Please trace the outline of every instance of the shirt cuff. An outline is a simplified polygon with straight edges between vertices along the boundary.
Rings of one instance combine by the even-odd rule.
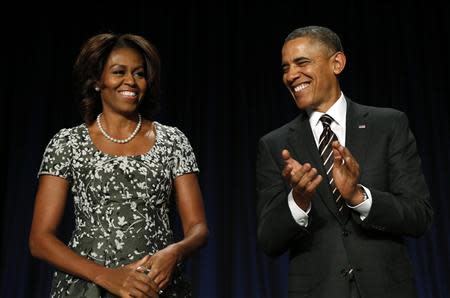
[[[371,193],[369,189],[362,185],[358,184],[358,185],[362,187],[367,195],[368,198],[366,200],[359,204],[355,206],[351,206],[347,204],[348,207],[360,213],[360,219],[363,220],[367,217],[371,209],[372,203],[372,197]]]
[[[306,228],[308,225],[308,219],[309,219],[308,215],[311,209],[311,203],[309,206],[306,212],[298,206],[293,197],[292,191],[292,189],[288,195],[288,205],[292,215],[295,221],[301,226]]]

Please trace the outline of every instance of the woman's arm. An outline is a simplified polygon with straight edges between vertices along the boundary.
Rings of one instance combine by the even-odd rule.
[[[69,184],[65,179],[59,177],[48,175],[41,175],[36,196],[35,206],[31,230],[29,238],[29,243],[31,254],[36,257],[48,262],[63,271],[95,283],[101,286],[111,292],[122,297],[129,297],[130,294],[136,297],[156,297],[157,288],[147,275],[135,271],[136,267],[147,262],[147,257],[127,266],[114,269],[106,268],[79,255],[72,250],[56,237],[56,232],[64,212]]]
[[[181,241],[177,242],[158,252],[151,257],[148,265],[151,269],[149,276],[157,283],[160,288],[164,288],[170,280],[171,276],[176,264],[199,248],[206,242],[208,236],[208,232],[202,196],[196,173],[182,175],[177,177],[174,182],[177,205],[183,228],[184,237]]]

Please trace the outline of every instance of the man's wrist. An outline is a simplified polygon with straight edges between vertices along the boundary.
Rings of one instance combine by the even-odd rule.
[[[363,198],[363,202],[367,200],[369,198],[368,195],[365,190],[364,187],[363,187],[360,185],[358,185],[358,186],[361,191]]]
[[[306,199],[306,198],[297,192],[293,189],[292,194],[295,202],[302,210],[306,212],[309,208],[311,201],[311,200]]]
[[[367,194],[362,186],[358,184],[356,187],[356,189],[355,193],[349,203],[350,205],[355,206],[356,206],[362,203],[368,199],[368,195]]]

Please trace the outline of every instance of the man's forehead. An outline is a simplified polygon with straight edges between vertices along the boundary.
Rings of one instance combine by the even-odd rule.
[[[283,58],[289,58],[284,56],[289,56],[290,59],[294,59],[299,57],[292,57],[295,56],[306,56],[327,55],[329,51],[328,47],[327,47],[319,40],[308,37],[300,37],[288,41],[284,44],[281,52]]]
[[[287,48],[296,47],[305,47],[312,48],[310,47],[317,48],[323,48],[327,49],[328,47],[320,40],[316,38],[308,36],[304,36],[296,38],[295,38],[288,41],[284,43],[283,48],[283,49]]]

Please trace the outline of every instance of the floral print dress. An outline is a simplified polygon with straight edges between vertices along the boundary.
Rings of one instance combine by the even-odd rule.
[[[69,181],[74,200],[75,212],[75,228],[68,246],[79,254],[97,263],[110,268],[126,265],[147,255],[151,255],[173,243],[173,233],[169,223],[170,200],[173,182],[177,176],[198,171],[195,156],[187,138],[179,129],[161,124],[155,121],[156,142],[146,154],[131,156],[118,156],[110,155],[98,150],[94,145],[85,124],[75,127],[61,130],[52,138],[45,151],[40,170],[38,175],[52,175],[61,177]],[[50,297],[116,297],[95,284],[63,272],[55,271]],[[173,275],[171,283],[160,297],[190,297],[190,288],[178,265]]]

